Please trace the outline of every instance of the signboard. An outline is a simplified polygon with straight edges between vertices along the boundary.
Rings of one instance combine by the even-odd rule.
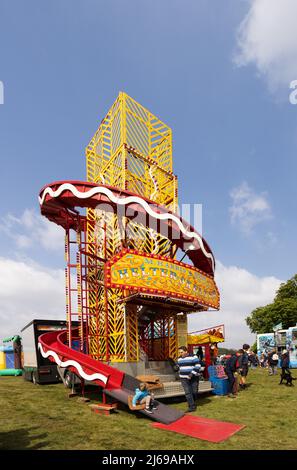
[[[198,269],[175,260],[157,255],[150,255],[135,251],[129,250],[124,250],[112,258],[105,266],[105,283],[106,287],[117,288],[145,293],[152,295],[165,295],[174,299],[187,300],[206,306],[219,309],[219,293],[213,278]]]
[[[266,333],[262,334],[258,334],[257,337],[257,348],[258,356],[259,356],[263,353],[267,354],[273,350],[274,350],[276,346],[275,341],[275,337],[274,333]]]

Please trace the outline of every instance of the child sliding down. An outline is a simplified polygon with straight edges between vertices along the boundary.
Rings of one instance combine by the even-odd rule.
[[[135,393],[132,400],[132,405],[135,406],[139,404],[145,404],[145,411],[150,414],[154,413],[151,411],[158,408],[154,405],[154,400],[153,395],[151,395],[145,383],[140,383],[139,388],[136,388]]]

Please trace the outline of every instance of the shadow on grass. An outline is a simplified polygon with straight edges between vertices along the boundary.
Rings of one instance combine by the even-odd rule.
[[[250,382],[245,384],[245,388],[247,389],[255,384],[251,382]]]
[[[41,449],[49,444],[44,439],[47,437],[47,433],[39,434],[33,434],[30,432],[39,428],[21,428],[15,430],[4,432],[0,432],[0,450],[34,450]],[[33,445],[31,444],[32,440],[43,440],[42,442],[39,442]]]
[[[179,397],[162,398],[157,401],[159,401],[164,404],[166,405],[183,404],[187,405],[187,402],[185,396],[177,396]],[[203,405],[209,404],[211,400],[211,396],[207,395],[204,394],[203,396],[199,395],[198,397],[197,404],[198,406]]]
[[[76,392],[78,397],[82,397],[83,396],[93,401],[103,402],[102,401],[103,397],[103,393],[102,389],[98,386],[92,385],[86,385],[84,390],[84,394],[82,394],[82,390],[78,384],[75,388],[75,392]],[[67,389],[69,393],[70,391],[71,393],[71,389]]]

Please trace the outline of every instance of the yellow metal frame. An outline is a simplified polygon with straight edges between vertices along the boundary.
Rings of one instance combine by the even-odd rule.
[[[162,204],[175,212],[177,205],[177,178],[172,172],[172,132],[170,128],[145,108],[125,93],[121,92],[101,123],[95,134],[86,148],[87,170],[87,180],[96,183],[101,183],[128,190]]]
[[[121,92],[100,124],[98,129],[86,148],[87,181],[108,185],[126,190],[166,206],[169,210],[176,211],[178,202],[177,178],[172,172],[172,130],[148,110],[125,93]],[[138,319],[136,306],[120,302],[124,295],[122,290],[99,288],[100,292],[92,288],[89,297],[89,306],[91,313],[89,321],[89,352],[95,358],[116,362],[139,361]],[[108,260],[123,248],[123,238],[119,221],[117,215],[95,209],[87,209],[87,240],[91,251],[97,250],[96,255]],[[171,254],[173,249],[172,243],[151,228],[138,223],[129,222],[125,230],[125,240],[129,248],[139,250],[145,253],[167,255]],[[177,356],[177,330],[176,315],[172,314],[167,317],[168,350],[173,358]],[[89,275],[91,285],[95,274],[91,266]],[[125,219],[120,222],[125,224]]]

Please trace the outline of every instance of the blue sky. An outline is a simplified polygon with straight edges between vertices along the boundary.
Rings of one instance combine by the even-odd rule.
[[[2,222],[0,256],[12,260],[29,259],[49,269],[62,268],[63,256],[58,250],[48,250],[37,243],[30,247],[17,245],[7,226],[7,216],[14,217],[16,230],[22,231],[22,216],[25,210],[38,210],[38,191],[47,182],[65,179],[85,179],[85,147],[120,90],[125,91],[149,109],[172,128],[174,147],[174,172],[179,176],[179,196],[182,203],[203,203],[203,234],[212,248],[216,258],[226,267],[234,266],[262,279],[272,276],[280,281],[289,278],[296,272],[296,185],[297,107],[289,102],[289,83],[297,77],[292,74],[284,81],[271,84],[271,77],[255,53],[238,52],[238,28],[248,13],[254,7],[254,21],[246,33],[251,35],[261,19],[257,16],[257,3],[267,4],[266,0],[224,0],[207,0],[165,0],[149,2],[145,0],[53,0],[49,1],[31,0],[2,0],[0,7],[0,79],[4,85],[5,102],[0,107],[1,202],[0,215]]]

